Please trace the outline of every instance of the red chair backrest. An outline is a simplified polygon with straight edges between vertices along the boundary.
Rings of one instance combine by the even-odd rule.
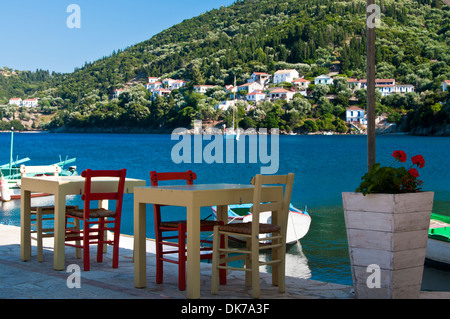
[[[157,173],[156,171],[152,171],[150,172],[150,176],[151,186],[158,186],[158,182],[161,181],[184,180],[186,181],[188,185],[192,185],[194,180],[198,177],[197,176],[196,174],[190,170],[189,170],[185,172],[169,172]]]
[[[126,169],[116,170],[95,170],[87,169],[82,172],[81,176],[85,178],[85,189],[82,198],[84,202],[84,209],[85,217],[87,218],[90,207],[90,201],[107,200],[116,200],[116,214],[120,214],[122,205],[124,190],[126,174]],[[119,178],[117,191],[104,193],[92,192],[91,183],[93,178],[97,177],[115,177]]]

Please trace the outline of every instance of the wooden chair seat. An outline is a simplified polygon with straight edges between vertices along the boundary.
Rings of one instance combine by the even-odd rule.
[[[41,214],[54,214],[55,208],[54,206],[32,206],[30,209],[31,214],[36,214],[39,208]],[[78,209],[78,206],[72,205],[67,205],[65,210]]]
[[[186,224],[186,220],[179,220],[177,221],[165,221],[160,223],[160,226],[163,227],[167,227],[174,228],[178,227],[179,224]],[[206,227],[210,226],[211,227],[218,225],[220,225],[220,222],[212,220],[201,220],[201,227]]]
[[[90,209],[89,216],[89,218],[98,218],[115,217],[117,212],[108,210],[102,208],[98,208],[96,209]],[[83,218],[84,214],[84,213],[83,209],[71,209],[73,210],[68,210],[66,214],[72,216],[80,218]]]
[[[242,223],[230,224],[219,226],[219,230],[225,232],[230,232],[235,233],[246,234],[250,235],[252,232],[252,225],[252,222]],[[262,234],[277,232],[281,230],[281,227],[277,225],[269,224],[261,224],[260,222],[259,227],[259,233]]]

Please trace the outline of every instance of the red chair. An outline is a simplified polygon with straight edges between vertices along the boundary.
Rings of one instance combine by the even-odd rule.
[[[178,264],[178,271],[179,275],[178,282],[179,290],[186,290],[186,220],[168,221],[162,221],[161,216],[161,205],[153,205],[155,230],[156,254],[156,282],[159,284],[163,282],[163,262],[169,262]],[[189,170],[185,172],[172,172],[158,173],[152,170],[150,173],[151,186],[158,186],[159,181],[185,180],[188,185],[192,185],[197,176],[194,172]],[[215,225],[223,225],[223,222],[207,220],[201,220],[200,232],[213,231]],[[200,259],[212,259],[212,246],[202,246],[201,252],[206,251],[210,252],[206,254],[201,254]],[[226,284],[226,272],[225,270],[220,273],[220,284]],[[168,254],[178,254],[178,260],[164,258]],[[164,245],[178,248],[176,250],[164,250]],[[212,244],[212,240],[201,239],[201,243],[207,243]],[[172,232],[172,235],[163,236],[164,232]],[[169,241],[178,238],[177,242]],[[173,235],[174,231],[178,234]]]
[[[119,243],[121,214],[126,173],[126,169],[116,170],[92,170],[88,169],[83,172],[81,176],[85,178],[85,189],[82,198],[84,202],[84,209],[67,210],[66,215],[66,219],[73,218],[83,222],[83,229],[79,230],[70,229],[66,227],[66,245],[78,248],[83,248],[83,254],[84,270],[89,272],[90,266],[89,244],[98,244],[97,253],[97,261],[102,263],[103,251],[103,244],[108,244],[113,245],[113,268],[118,268],[118,263]],[[118,187],[116,191],[105,193],[96,193],[91,188],[91,181],[98,177],[118,177]],[[116,200],[115,211],[102,208],[92,208],[91,201]],[[104,231],[113,231],[114,235],[113,240],[108,240],[105,236]],[[82,240],[82,245],[70,243],[70,242]],[[92,225],[98,225],[98,228],[91,228]]]

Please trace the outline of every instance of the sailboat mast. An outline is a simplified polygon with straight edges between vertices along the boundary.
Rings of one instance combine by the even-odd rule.
[[[14,134],[13,136],[14,129],[15,128],[11,127],[11,138],[10,153],[10,157],[9,170],[9,174],[12,175],[12,170],[13,154],[13,138]]]
[[[234,133],[235,125],[235,115],[236,99],[237,90],[236,85],[236,76],[234,76],[234,97],[233,114],[233,131]]]

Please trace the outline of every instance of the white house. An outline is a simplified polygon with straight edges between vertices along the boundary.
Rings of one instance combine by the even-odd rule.
[[[263,87],[269,83],[271,75],[264,72],[253,72],[250,78],[250,79],[247,80],[247,82],[255,82],[259,83]]]
[[[246,93],[251,93],[256,91],[260,91],[264,88],[257,82],[249,82],[251,83],[246,83],[241,85],[237,87],[237,92],[243,91],[244,90],[248,92]]]
[[[365,111],[362,109],[355,106],[353,106],[346,109],[346,122],[363,122],[365,117]]]
[[[375,80],[375,84],[376,86],[383,85],[395,85],[395,79],[377,79]]]
[[[381,93],[382,96],[386,96],[396,92],[396,89],[394,85],[378,85],[376,86]]]
[[[296,89],[305,90],[306,90],[311,82],[305,79],[301,78],[300,79],[296,79],[291,82],[294,86]]]
[[[215,104],[215,109],[220,109],[225,111],[226,110],[231,106],[233,106],[235,105],[235,101],[233,100],[225,100],[227,101],[222,101],[220,104],[216,105]]]
[[[122,94],[124,91],[124,89],[116,89],[113,96],[114,98],[118,98],[120,94]]]
[[[315,85],[321,84],[332,85],[333,83],[333,79],[331,77],[324,75],[320,75],[314,79]]]
[[[148,77],[148,83],[154,83],[159,81],[159,78],[157,77]]]
[[[22,105],[28,107],[37,107],[38,105],[38,99],[26,99],[22,101]]]
[[[361,89],[361,84],[360,80],[352,78],[351,78],[347,80],[348,86],[348,88],[358,90],[356,89]]]
[[[177,80],[173,82],[172,81],[171,88],[174,89],[180,89],[180,88],[185,86],[187,83],[186,81],[182,80]]]
[[[18,106],[22,105],[22,99],[20,98],[12,98],[9,100],[9,104],[13,104]]]
[[[299,74],[297,70],[293,69],[282,69],[284,70],[279,70],[274,73],[273,83],[277,84],[278,83],[285,82],[289,82],[290,83],[297,78],[299,78]]]
[[[444,80],[441,85],[441,90],[444,91],[448,91],[450,86],[450,80]]]
[[[395,92],[400,93],[405,93],[414,92],[414,86],[409,84],[396,84],[395,87]]]
[[[256,92],[248,93],[246,96],[247,101],[250,102],[258,102],[264,100],[266,97],[266,93],[264,93],[260,91],[254,91]]]
[[[146,89],[150,91],[151,91],[163,88],[163,86],[162,82],[157,81],[155,82],[150,82],[146,85]]]
[[[290,101],[293,97],[295,93],[296,92],[286,90],[286,89],[281,88],[277,88],[277,89],[271,91],[269,94],[270,99],[274,100],[279,99],[283,99],[287,101]]]
[[[210,89],[214,87],[213,85],[195,85],[193,88],[195,92],[200,93],[206,93],[207,90]]]
[[[152,98],[156,98],[158,95],[161,96],[166,96],[170,95],[171,91],[171,90],[160,88],[162,89],[159,89],[153,90],[152,94]]]

